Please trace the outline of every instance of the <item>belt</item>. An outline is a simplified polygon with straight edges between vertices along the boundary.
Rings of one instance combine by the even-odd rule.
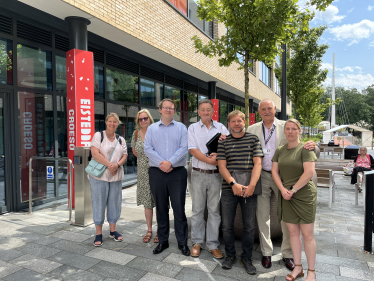
[[[193,170],[198,171],[203,173],[212,174],[219,173],[218,169],[212,170],[206,170],[198,168],[193,167]]]
[[[262,171],[272,174],[272,171],[269,171],[262,169]]]

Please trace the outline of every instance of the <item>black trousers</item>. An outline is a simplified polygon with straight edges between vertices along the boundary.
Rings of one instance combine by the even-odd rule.
[[[157,216],[159,243],[165,243],[168,241],[170,229],[169,220],[169,198],[173,209],[174,217],[174,224],[175,234],[179,245],[187,245],[188,231],[187,219],[185,213],[185,202],[187,183],[187,170],[183,167],[177,167],[169,173],[165,173],[158,168],[150,167],[149,170],[149,178],[151,191],[155,200]]]
[[[368,171],[372,171],[371,170],[370,168],[365,168],[358,166],[359,167],[355,167],[352,172],[351,177],[351,184],[353,184],[357,183],[357,180],[358,172]]]

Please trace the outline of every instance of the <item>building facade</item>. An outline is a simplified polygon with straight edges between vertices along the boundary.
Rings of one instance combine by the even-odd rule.
[[[148,108],[156,122],[160,119],[157,103],[165,97],[177,101],[178,107],[175,119],[188,125],[198,121],[197,110],[198,101],[205,98],[215,98],[220,100],[220,121],[225,123],[227,114],[234,109],[244,110],[244,72],[237,70],[238,66],[220,67],[216,58],[211,59],[196,53],[191,37],[197,35],[206,42],[213,40],[225,32],[225,27],[220,23],[200,21],[196,16],[196,2],[192,0],[135,0],[0,0],[0,209],[0,213],[20,210],[27,207],[29,192],[29,160],[31,156],[46,157],[32,162],[32,197],[39,204],[67,197],[67,129],[68,120],[66,108],[66,53],[69,49],[69,28],[65,18],[71,16],[83,17],[92,21],[88,28],[88,48],[94,55],[95,131],[105,129],[105,116],[111,112],[116,112],[123,123],[118,130],[128,144],[129,157],[125,167],[125,185],[136,180],[136,158],[131,154],[130,142],[135,127],[134,120],[139,109]],[[250,73],[250,96],[253,111],[262,98],[271,98],[280,110],[281,100],[274,71],[261,62],[255,62]],[[53,177],[47,177],[47,167],[53,167]],[[286,112],[291,113],[289,105]]]

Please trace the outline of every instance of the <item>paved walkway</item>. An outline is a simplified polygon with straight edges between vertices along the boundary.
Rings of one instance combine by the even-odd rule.
[[[94,248],[93,241],[95,232],[93,226],[84,228],[72,226],[67,222],[68,214],[67,205],[36,211],[32,216],[25,213],[11,213],[0,216],[0,280],[104,280],[108,281],[119,280],[165,281],[174,280],[215,280],[219,281],[240,280],[269,280],[273,281],[284,280],[289,271],[282,265],[280,253],[280,242],[276,240],[272,268],[264,269],[260,264],[261,255],[257,242],[253,255],[258,273],[254,276],[247,275],[238,262],[232,270],[223,270],[220,266],[220,260],[215,260],[207,251],[203,250],[200,258],[184,257],[178,249],[174,233],[170,235],[170,247],[161,254],[153,256],[152,249],[156,246],[152,242],[148,244],[142,243],[142,237],[146,231],[144,208],[136,206],[136,185],[123,190],[123,211],[117,227],[124,236],[124,242],[120,243],[107,238],[109,233],[107,223],[104,229],[104,245],[100,248]],[[337,181],[336,201],[331,209],[328,208],[328,190],[318,188],[318,203],[315,227],[315,234],[317,245],[317,262],[316,266],[317,280],[338,280],[342,281],[367,280],[374,280],[374,256],[362,253],[364,218],[362,193],[359,197],[359,206],[354,205],[354,188],[348,184],[348,179],[340,177]],[[187,197],[186,209],[188,218],[191,213],[191,197]],[[237,249],[241,254],[240,241],[236,241]],[[302,264],[307,268],[304,252]]]

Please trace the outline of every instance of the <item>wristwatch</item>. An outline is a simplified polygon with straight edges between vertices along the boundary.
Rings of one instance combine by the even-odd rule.
[[[294,194],[298,191],[294,189],[293,190],[294,186],[293,185],[290,189],[290,192],[291,190]]]
[[[236,184],[236,181],[233,181],[228,184],[231,186],[231,187]]]
[[[120,166],[117,162],[118,168],[119,170]]]

